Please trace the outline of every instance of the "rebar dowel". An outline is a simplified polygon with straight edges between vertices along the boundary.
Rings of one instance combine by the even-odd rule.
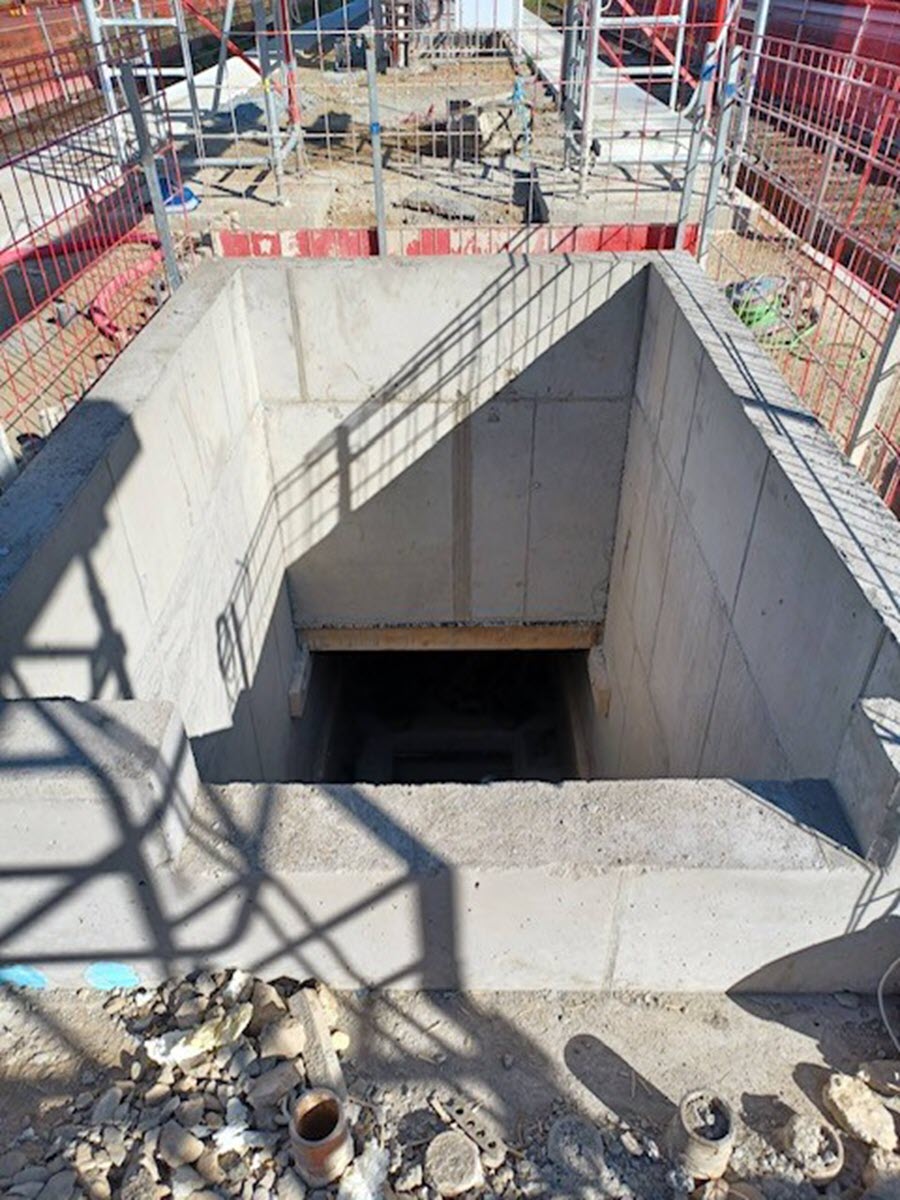
[[[710,227],[715,215],[724,167],[731,124],[737,101],[738,83],[742,53],[739,47],[734,47],[730,52],[725,84],[723,90],[723,101],[720,111],[704,207],[701,216],[697,250],[697,258],[701,266],[705,265],[710,235]]]
[[[174,292],[182,282],[156,167],[155,156],[139,99],[133,71],[130,63],[123,61],[120,67],[122,86],[133,125],[139,151],[139,158],[149,194],[155,227],[160,243],[166,277],[170,292]]]
[[[365,50],[370,131],[373,161],[373,177],[378,253],[382,256],[387,254],[387,242],[384,193],[382,152],[377,90],[377,76],[374,46],[372,36],[366,35]]]

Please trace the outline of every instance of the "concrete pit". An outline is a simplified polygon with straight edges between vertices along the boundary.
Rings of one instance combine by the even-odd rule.
[[[0,732],[2,740],[4,963],[32,967],[51,983],[70,983],[99,961],[121,963],[143,980],[211,961],[320,977],[338,986],[527,988],[807,990],[873,986],[893,939],[900,727],[896,524],[801,407],[708,279],[680,254],[426,261],[212,262],[199,269],[65,422],[0,504]]]

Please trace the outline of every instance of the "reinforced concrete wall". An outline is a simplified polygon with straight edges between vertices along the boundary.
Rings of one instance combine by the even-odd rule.
[[[202,771],[207,779],[290,778],[291,728],[285,700],[295,641],[292,629],[239,272],[231,266],[198,276],[153,322],[147,338],[119,358],[0,503],[0,541],[10,552],[0,559],[0,697],[70,696],[76,699],[159,698],[175,704],[191,735]]]
[[[263,404],[288,575],[297,625],[600,620],[605,609],[627,425],[643,317],[646,257],[614,255],[537,261],[493,257],[376,263],[284,261],[248,264],[242,272]]]
[[[604,644],[612,690],[608,720],[601,724],[599,757],[608,776],[728,776],[747,779],[829,779],[835,781],[863,852],[895,838],[896,800],[884,768],[885,738],[872,733],[863,698],[884,697],[889,709],[900,694],[900,657],[898,653],[900,558],[895,522],[791,394],[772,364],[693,263],[668,255],[651,274],[629,431]]]
[[[694,264],[678,256],[429,263],[209,264],[196,274],[70,416],[0,505],[0,680],[7,704],[0,709],[0,963],[33,963],[53,982],[73,982],[93,960],[120,960],[148,979],[206,962],[316,974],[332,982],[438,986],[806,989],[872,986],[897,940],[900,690],[897,524],[785,389],[770,362]],[[287,706],[298,624],[585,619],[604,621],[610,708],[593,723],[603,775],[719,775],[740,778],[393,788],[289,785],[297,749]]]

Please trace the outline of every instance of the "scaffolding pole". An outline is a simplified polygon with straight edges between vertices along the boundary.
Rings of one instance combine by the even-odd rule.
[[[139,159],[149,193],[154,222],[162,253],[166,277],[170,292],[174,292],[182,283],[175,253],[174,245],[156,168],[155,155],[142,109],[131,64],[124,60],[120,67],[122,85],[138,144]]]
[[[736,105],[742,52],[737,46],[731,49],[722,96],[723,100],[720,110],[705,201],[701,216],[697,250],[697,258],[701,266],[705,265],[708,249],[711,226],[715,217],[721,183],[724,170],[731,124]]]

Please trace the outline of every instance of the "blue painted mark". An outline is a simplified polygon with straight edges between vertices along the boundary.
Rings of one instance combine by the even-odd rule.
[[[48,986],[47,977],[39,970],[32,966],[21,964],[15,964],[8,966],[0,966],[0,986],[5,985],[42,990]]]
[[[89,985],[100,990],[110,990],[122,987],[133,987],[138,985],[140,981],[139,976],[133,968],[123,963],[111,962],[95,962],[85,970],[84,977]]]

